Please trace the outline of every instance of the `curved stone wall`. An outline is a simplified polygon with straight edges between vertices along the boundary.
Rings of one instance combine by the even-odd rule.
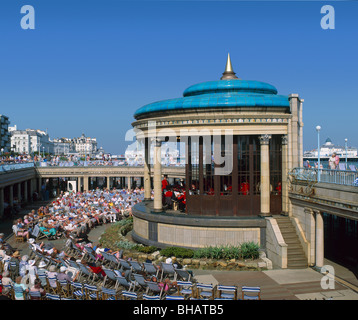
[[[264,218],[257,217],[253,218],[242,218],[189,216],[182,214],[157,213],[151,212],[151,202],[146,203],[140,203],[132,208],[133,218],[133,225],[132,238],[136,241],[148,245],[153,245],[162,248],[170,246],[189,248],[198,248],[207,246],[230,245],[238,245],[244,242],[254,242],[259,244],[262,249],[265,249],[266,241],[266,223]]]

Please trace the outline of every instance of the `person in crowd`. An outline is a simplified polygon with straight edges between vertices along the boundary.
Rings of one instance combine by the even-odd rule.
[[[329,159],[329,169],[333,170],[337,169],[339,162],[339,156],[337,160],[337,155],[334,151]]]
[[[16,281],[13,286],[14,288],[14,296],[15,300],[25,300],[25,298],[24,294],[28,292],[29,290],[25,284],[21,283],[22,278],[21,276],[17,276],[16,279]]]
[[[19,251],[15,251],[12,255],[9,262],[9,266],[10,276],[14,282],[19,275],[19,271],[20,261],[19,262],[20,256]]]
[[[40,294],[43,298],[46,294],[46,292],[45,290],[41,285],[41,281],[39,279],[35,279],[33,286],[32,285],[29,291],[32,292],[40,292]],[[40,300],[40,298],[31,298],[31,300]]]

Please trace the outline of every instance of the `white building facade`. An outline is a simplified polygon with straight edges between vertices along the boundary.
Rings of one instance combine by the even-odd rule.
[[[92,156],[96,154],[97,152],[97,142],[96,138],[94,138],[86,137],[83,133],[82,136],[78,138],[74,138],[73,140],[74,148],[75,152],[79,154],[80,155],[85,156],[87,155]]]
[[[32,129],[21,130],[17,130],[17,126],[13,127],[10,127],[11,139],[11,150],[18,153],[25,154],[31,154],[35,152],[44,153],[53,153],[54,143],[49,139],[49,135],[45,131]]]

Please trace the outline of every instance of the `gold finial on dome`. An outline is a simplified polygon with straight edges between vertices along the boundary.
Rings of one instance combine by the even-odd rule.
[[[226,80],[235,79],[239,79],[236,76],[235,72],[233,70],[230,57],[230,54],[228,53],[227,61],[225,70],[222,77],[221,76],[221,80]]]

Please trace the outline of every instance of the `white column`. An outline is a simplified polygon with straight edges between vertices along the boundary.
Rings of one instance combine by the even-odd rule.
[[[154,211],[159,212],[163,211],[162,210],[162,185],[161,180],[162,182],[161,165],[161,146],[162,140],[157,138],[155,138],[154,140],[153,138],[154,146],[154,198]]]
[[[88,176],[85,175],[83,178],[83,181],[84,191],[88,192],[89,190],[89,183]]]
[[[261,209],[261,216],[270,216],[270,178],[269,155],[269,142],[271,135],[266,134],[259,137],[261,146],[260,151],[261,164],[260,181],[260,187]]]
[[[316,223],[316,267],[322,267],[324,264],[324,224],[322,215],[320,211],[316,210],[315,209]]]
[[[144,174],[144,200],[146,201],[151,200],[151,182],[150,163],[150,156],[149,139],[147,138],[145,138],[145,151]]]
[[[289,210],[288,209],[288,185],[287,181],[288,165],[288,161],[287,146],[288,140],[287,135],[283,135],[282,138],[282,183],[281,181],[282,187],[281,193],[282,195],[282,214],[287,215],[288,215]]]

